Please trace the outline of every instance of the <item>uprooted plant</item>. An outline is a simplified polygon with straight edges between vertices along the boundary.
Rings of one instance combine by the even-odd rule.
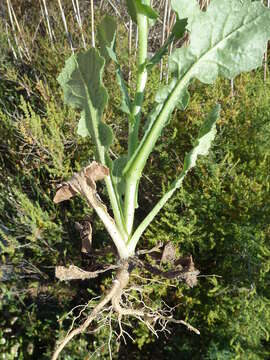
[[[59,187],[54,199],[56,203],[69,199],[77,194],[83,196],[101,219],[115,246],[117,259],[114,265],[105,265],[102,269],[92,272],[83,270],[75,266],[56,268],[56,276],[62,280],[93,278],[108,270],[116,270],[116,276],[111,287],[80,326],[70,331],[56,349],[52,359],[57,359],[60,353],[73,337],[83,332],[105,312],[110,314],[114,313],[118,319],[119,337],[129,335],[123,328],[121,321],[123,317],[134,317],[142,321],[154,332],[158,323],[164,330],[168,322],[182,323],[195,332],[199,331],[183,321],[173,319],[171,308],[155,310],[145,305],[142,287],[128,285],[133,268],[138,268],[143,272],[168,279],[181,279],[191,286],[195,285],[198,272],[195,268],[191,256],[177,259],[172,244],[163,245],[159,243],[154,249],[136,251],[137,245],[144,232],[164,205],[181,186],[186,175],[195,165],[199,155],[207,155],[216,133],[216,125],[220,112],[220,104],[215,105],[204,121],[193,148],[185,157],[182,171],[168,187],[167,191],[140,224],[135,229],[134,220],[140,182],[147,160],[172,113],[177,108],[184,111],[188,105],[190,95],[188,89],[191,83],[196,79],[206,84],[212,84],[219,75],[230,80],[242,72],[250,71],[261,65],[267,42],[270,37],[270,11],[260,1],[220,0],[212,0],[206,11],[201,11],[196,0],[171,0],[172,9],[176,12],[176,22],[166,42],[151,58],[147,58],[148,31],[158,17],[157,13],[150,5],[150,0],[127,0],[126,4],[129,14],[138,27],[137,73],[135,98],[131,99],[116,53],[116,24],[112,17],[106,16],[99,25],[98,31],[99,49],[95,48],[70,56],[58,80],[64,91],[64,99],[66,103],[81,110],[81,117],[78,127],[78,133],[83,136],[91,136],[95,146],[95,160]],[[108,95],[102,81],[104,65],[111,62],[115,64],[117,81],[121,90],[123,118],[128,120],[128,143],[126,155],[120,154],[116,160],[111,160],[110,151],[114,137],[112,130],[102,119],[103,113],[108,101]],[[159,63],[172,43],[180,44],[169,57],[170,82],[158,90],[153,108],[143,129],[141,122],[143,100],[148,73]],[[77,224],[83,242],[82,251],[94,253],[91,249],[91,225],[87,220],[83,225]],[[98,195],[96,185],[97,180],[104,180],[112,209],[113,217],[109,214],[106,206]],[[153,264],[146,261],[144,256],[152,256]],[[162,263],[168,263],[171,268],[163,268]],[[138,297],[132,295],[131,291],[139,292]]]

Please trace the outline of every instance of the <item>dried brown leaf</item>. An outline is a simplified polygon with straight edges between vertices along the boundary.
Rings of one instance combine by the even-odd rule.
[[[105,272],[111,270],[117,269],[120,266],[116,265],[110,265],[106,267],[103,269],[91,272],[90,271],[86,271],[74,265],[70,265],[69,267],[60,266],[56,266],[55,269],[55,277],[57,278],[61,281],[80,280],[84,280],[98,277],[100,274]]]
[[[161,259],[161,263],[170,263],[174,261],[176,256],[176,251],[174,246],[172,242],[168,242],[164,247]]]
[[[95,185],[95,182],[103,179],[107,176],[109,175],[109,169],[106,167],[94,161],[88,166],[84,169],[84,173],[86,177],[94,182]]]
[[[160,276],[167,279],[180,279],[185,281],[188,286],[192,287],[197,284],[197,277],[200,272],[195,268],[192,256],[188,256],[190,257],[185,257],[177,259],[174,263],[174,268],[168,271],[164,271],[159,267],[151,265],[148,261],[145,260],[143,261],[137,258],[134,258],[135,263],[141,267],[145,268],[149,272],[154,275]]]
[[[63,201],[68,200],[80,192],[80,188],[78,185],[78,178],[86,179],[88,184],[92,189],[92,190],[96,191],[96,181],[104,179],[104,177],[109,175],[109,169],[106,167],[94,161],[89,165],[83,169],[79,173],[75,173],[68,181],[63,183],[59,188],[56,193],[54,199],[53,198],[54,203],[59,203]]]
[[[81,252],[84,253],[88,253],[88,255],[91,251],[92,245],[92,228],[91,224],[89,220],[85,220],[80,223],[78,222],[75,223],[75,227],[80,233],[80,235],[82,242]]]
[[[196,285],[197,285],[197,274],[198,276],[200,272],[195,268],[192,256],[189,256],[189,258],[183,258],[184,261],[188,262],[187,266],[184,268],[187,269],[186,274],[185,280],[188,286],[192,287]]]
[[[67,183],[64,183],[64,184],[60,186],[55,195],[53,201],[55,203],[59,203],[63,201],[68,200],[74,196],[76,195],[76,191]]]

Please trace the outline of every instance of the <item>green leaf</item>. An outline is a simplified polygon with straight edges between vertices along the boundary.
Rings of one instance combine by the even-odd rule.
[[[106,16],[99,25],[98,30],[98,36],[100,48],[100,52],[107,62],[111,59],[116,65],[116,78],[122,94],[122,101],[120,109],[125,113],[129,114],[131,110],[131,102],[129,96],[128,91],[118,59],[115,51],[116,35],[116,30],[117,26],[115,21],[111,16]]]
[[[102,146],[103,146],[107,149],[111,146],[113,142],[114,136],[112,129],[108,125],[101,121],[100,121],[98,125],[99,135],[100,141]]]
[[[58,78],[58,81],[62,87],[64,92],[64,99],[65,103],[81,110],[81,118],[78,127],[78,133],[82,136],[90,135],[95,143],[100,161],[104,163],[104,147],[108,148],[111,144],[113,140],[113,133],[109,126],[102,121],[102,115],[108,99],[107,92],[102,83],[102,76],[104,64],[104,59],[98,53],[97,49],[90,49],[90,50],[73,55],[66,61],[65,66]]]
[[[170,59],[170,70],[178,75],[179,80],[185,76],[192,78],[196,78],[204,83],[213,83],[219,75],[231,79],[242,72],[249,71],[261,66],[267,42],[270,36],[270,11],[259,1],[252,2],[249,0],[242,2],[239,0],[228,0],[224,1],[216,0],[212,0],[206,12],[197,12],[196,17],[191,14],[186,15],[190,15],[188,25],[190,32],[190,46],[175,50]],[[179,0],[175,3],[179,9],[179,17],[186,2],[185,0]]]
[[[116,30],[117,26],[116,22],[113,17],[106,15],[100,23],[97,30],[97,36],[100,48],[100,53],[105,59],[107,63],[111,58],[111,56],[109,52],[110,50],[114,52],[116,36]]]
[[[124,113],[129,114],[131,113],[131,102],[129,96],[127,87],[120,67],[121,66],[117,67],[116,74],[118,84],[122,93],[122,99],[120,108]]]
[[[133,22],[137,23],[137,10],[135,5],[135,1],[133,0],[126,0],[127,9],[130,16]]]
[[[163,103],[167,100],[168,96],[171,92],[175,86],[177,82],[177,78],[173,78],[169,85],[164,86],[160,89],[156,95],[155,99],[156,103],[163,105]],[[187,89],[187,85],[186,88],[181,92],[176,105],[177,108],[183,111],[187,108],[190,99],[190,95]]]
[[[136,23],[137,23],[137,14],[140,14],[144,15],[148,17],[148,19],[156,20],[158,18],[159,14],[150,6],[146,4],[144,4],[143,0],[126,0],[126,1],[128,12],[132,20]]]
[[[142,14],[146,16],[150,19],[156,20],[157,19],[159,15],[151,6],[144,4],[142,0],[134,0],[136,5],[137,11],[140,14]]]
[[[186,175],[188,171],[196,165],[196,162],[199,155],[206,156],[208,153],[211,145],[216,135],[216,122],[219,117],[220,113],[220,106],[218,103],[212,110],[207,117],[204,122],[200,130],[198,137],[195,142],[194,147],[189,154],[185,156],[184,164],[182,172],[178,179],[174,182],[173,186],[179,187],[181,184],[183,179]]]
[[[124,176],[123,175],[123,170],[127,162],[128,156],[126,155],[121,155],[120,157],[113,162],[113,172],[112,170],[114,182],[117,188],[117,193],[118,193],[120,197],[125,194],[125,186],[126,180]]]
[[[187,19],[185,18],[183,19],[177,19],[172,29],[172,34],[173,34],[175,39],[180,39],[184,36],[187,26]]]
[[[190,95],[187,89],[185,89],[181,94],[178,101],[177,106],[176,104],[177,109],[181,110],[182,111],[186,110],[187,107],[189,103],[190,99]]]
[[[128,91],[121,68],[119,63],[115,52],[111,49],[107,48],[110,58],[115,62],[116,66],[116,79],[122,94],[121,104],[120,109],[124,112],[128,114],[130,114],[131,110],[131,103]]]
[[[214,107],[205,120],[202,126],[193,148],[185,157],[183,169],[181,173],[173,183],[169,187],[169,189],[162,197],[138,227],[135,232],[131,239],[129,244],[130,248],[135,249],[136,245],[142,234],[153,220],[158,213],[166,203],[172,196],[177,189],[180,188],[186,175],[196,164],[197,159],[200,155],[204,156],[208,154],[209,150],[214,139],[216,134],[216,122],[219,117],[220,111],[220,106],[219,104]]]
[[[187,18],[188,20],[188,24],[190,23],[191,19],[196,18],[201,13],[198,2],[197,0],[171,0],[171,6],[173,10],[177,13],[179,19],[183,19]]]
[[[146,66],[149,70],[155,65],[159,63],[163,56],[167,54],[170,44],[174,41],[180,39],[184,36],[186,29],[187,24],[187,20],[185,19],[180,19],[182,20],[177,20],[174,26],[170,35],[161,48],[154,55],[147,63]]]

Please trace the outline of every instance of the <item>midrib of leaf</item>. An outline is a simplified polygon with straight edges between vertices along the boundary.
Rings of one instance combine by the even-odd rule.
[[[192,65],[184,74],[180,80],[176,84],[174,88],[171,93],[166,100],[156,120],[153,124],[151,129],[141,143],[131,159],[125,170],[125,173],[134,173],[139,178],[148,157],[153,147],[159,136],[162,129],[166,125],[167,120],[177,103],[180,95],[192,77],[192,74],[194,70],[204,59],[208,55],[219,47],[223,43],[227,41],[238,31],[246,28],[257,20],[266,14],[262,14],[244,24],[243,23],[238,27],[231,32],[224,38],[216,43],[211,49],[208,48]],[[217,63],[217,61],[210,60],[213,61]]]

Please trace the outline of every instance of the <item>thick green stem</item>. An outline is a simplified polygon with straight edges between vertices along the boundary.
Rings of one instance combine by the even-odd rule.
[[[117,199],[114,188],[113,186],[111,177],[110,176],[105,178],[105,180],[106,186],[113,212],[114,217],[117,227],[123,238],[125,242],[128,240],[128,235],[124,224],[124,220],[121,208]]]
[[[152,150],[154,145],[159,137],[163,128],[166,124],[169,117],[177,104],[181,94],[185,89],[190,81],[192,69],[190,69],[186,74],[175,86],[170,95],[165,102],[160,111],[151,129],[141,143],[139,150],[133,160],[126,173],[127,179],[131,174],[135,181],[140,178],[142,171],[149,156]]]
[[[136,230],[133,235],[128,244],[128,251],[133,252],[135,252],[135,249],[138,242],[141,236],[146,229],[153,220],[158,213],[172,196],[177,189],[177,187],[172,186],[170,190],[163,195],[163,196],[154,207],[151,211],[141,223]],[[185,174],[184,173],[181,180],[180,178],[181,183],[183,179]]]
[[[138,58],[137,65],[138,69],[136,85],[136,91],[135,98],[131,113],[129,117],[129,128],[128,151],[128,157],[130,158],[138,146],[138,136],[142,106],[145,88],[147,80],[147,70],[146,66],[148,39],[148,18],[142,14],[137,14],[138,36]],[[127,231],[129,235],[132,233],[134,218],[134,214],[137,202],[137,198],[138,178],[134,178],[131,173],[126,183],[124,215]]]
[[[148,36],[148,19],[145,15],[139,14],[137,15],[138,35],[138,51],[137,66],[138,70],[136,84],[136,90],[135,99],[132,107],[131,114],[129,121],[129,150],[129,157],[133,154],[138,144],[138,135],[140,119],[140,115],[142,106],[145,88],[147,80],[147,75],[146,62],[147,58]]]
[[[128,234],[129,235],[131,235],[133,226],[134,219],[134,215],[137,201],[137,181],[135,178],[135,182],[130,176],[127,180],[126,184],[125,205],[125,221]]]

